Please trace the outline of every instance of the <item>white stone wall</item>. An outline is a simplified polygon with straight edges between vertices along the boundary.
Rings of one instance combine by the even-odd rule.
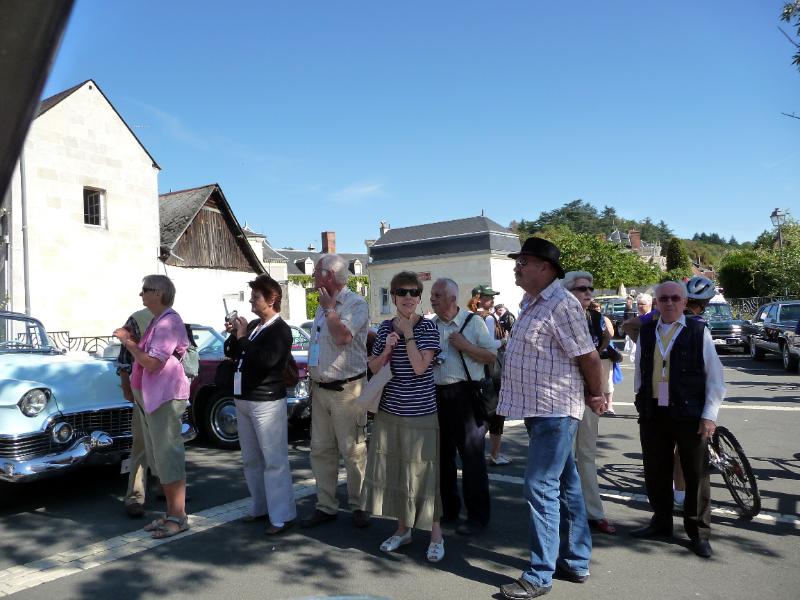
[[[503,304],[516,316],[519,311],[519,304],[524,294],[524,290],[516,285],[513,270],[515,261],[506,257],[493,257],[491,260],[491,274],[492,288],[501,293],[495,299],[495,304]]]
[[[313,319],[313,315],[306,315],[306,289],[302,286],[298,284],[289,282],[288,287],[288,296],[289,300],[288,305],[289,309],[287,318],[298,325],[309,319]]]
[[[137,306],[142,276],[158,271],[159,225],[157,179],[158,169],[93,83],[89,82],[34,121],[24,146],[29,242],[31,313],[42,320],[50,330],[69,330],[72,336],[109,335]],[[13,273],[11,310],[25,311],[24,296],[20,171],[17,167],[11,187]],[[83,187],[105,189],[105,219],[102,227],[85,226],[83,215]]]
[[[256,277],[255,273],[222,270],[179,267],[161,264],[159,272],[168,275],[176,287],[176,297],[173,307],[181,316],[185,322],[207,325],[221,330],[224,326],[225,311],[223,305],[224,297],[229,311],[237,310],[239,314],[249,320],[257,317],[251,312],[249,301],[251,291],[247,283]]]
[[[431,279],[423,282],[424,286],[421,307],[423,312],[430,311],[430,289],[436,278],[447,277],[453,279],[459,286],[458,306],[465,307],[470,298],[471,289],[482,284],[489,284],[500,293],[495,302],[507,304],[515,315],[523,292],[514,284],[513,269],[513,261],[507,258],[493,257],[488,253],[482,254],[467,254],[427,259],[416,259],[406,262],[397,261],[389,264],[369,265],[368,270],[370,280],[369,301],[371,322],[378,322],[389,317],[395,310],[390,306],[391,313],[381,312],[381,288],[389,288],[389,284],[393,276],[403,270],[430,273]]]

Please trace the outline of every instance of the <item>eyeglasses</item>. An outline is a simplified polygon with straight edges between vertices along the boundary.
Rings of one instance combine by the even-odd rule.
[[[324,274],[329,272],[329,270],[324,268],[318,269],[315,268],[312,272],[312,276],[318,276],[316,275],[324,276]]]
[[[393,290],[392,294],[398,296],[403,297],[407,296],[416,297],[420,297],[422,293],[420,289],[399,288],[394,290]]]
[[[528,257],[524,256],[519,256],[515,261],[516,265],[522,267],[526,266],[528,263]]]
[[[675,295],[667,296],[669,295],[658,296],[658,302],[661,303],[671,302],[674,303],[679,303],[683,298],[679,295]]]
[[[143,287],[141,291],[141,293],[154,292],[159,291],[159,290],[155,288]]]
[[[572,288],[571,287],[571,291],[575,291],[583,293],[588,292],[586,291],[592,292],[594,291],[594,287],[590,286],[577,286]]]

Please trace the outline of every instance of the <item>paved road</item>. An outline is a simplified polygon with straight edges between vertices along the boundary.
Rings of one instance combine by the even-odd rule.
[[[238,454],[193,445],[188,452],[194,528],[181,537],[155,544],[137,531],[141,523],[122,516],[120,502],[125,480],[110,469],[92,469],[64,478],[18,487],[0,485],[0,594],[19,599],[49,598],[136,599],[163,597],[198,600],[209,598],[304,598],[352,594],[392,598],[497,598],[497,586],[517,576],[526,563],[527,511],[520,495],[527,437],[520,423],[507,427],[505,449],[514,459],[513,466],[491,469],[494,514],[490,532],[467,541],[446,530],[446,558],[435,567],[424,560],[427,534],[416,531],[414,543],[393,557],[379,552],[378,545],[394,530],[391,522],[376,518],[368,530],[354,530],[346,511],[333,523],[311,530],[295,529],[279,539],[267,539],[260,524],[246,524],[237,519],[247,507]],[[595,535],[591,579],[584,586],[556,581],[550,598],[635,599],[650,596],[658,598],[752,598],[767,593],[770,598],[796,600],[800,586],[800,507],[800,437],[800,375],[783,373],[778,361],[755,362],[741,355],[724,357],[729,394],[719,419],[739,437],[759,478],[764,506],[763,514],[750,522],[740,520],[719,475],[712,475],[714,560],[704,561],[691,554],[676,519],[676,538],[668,542],[645,542],[628,537],[627,531],[647,521],[649,513],[643,498],[641,456],[632,401],[630,366],[616,394],[618,417],[601,419],[600,472],[607,514],[620,528],[616,536]],[[307,432],[294,432],[290,451],[301,514],[313,507],[313,483],[309,469]],[[154,511],[161,507],[154,499],[150,504]]]

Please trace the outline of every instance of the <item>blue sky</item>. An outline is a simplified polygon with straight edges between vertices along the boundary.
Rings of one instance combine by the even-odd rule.
[[[800,121],[780,113],[800,113],[800,76],[790,63],[793,48],[778,30],[781,0],[655,3],[625,0],[555,2],[533,1],[421,1],[251,2],[78,0],[45,90],[46,97],[91,77],[96,81],[161,166],[160,192],[219,182],[240,221],[266,234],[274,247],[319,245],[321,230],[336,230],[339,251],[362,252],[364,239],[377,237],[380,219],[397,227],[484,214],[504,225],[580,198],[599,208],[609,205],[625,218],[665,220],[681,238],[703,231],[750,241],[770,225],[769,212],[778,206],[797,216]]]

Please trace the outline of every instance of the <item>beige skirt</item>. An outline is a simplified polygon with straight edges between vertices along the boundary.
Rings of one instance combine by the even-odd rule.
[[[442,515],[439,479],[439,428],[437,414],[415,417],[401,417],[380,410],[376,415],[369,444],[365,481],[365,509],[373,514],[401,519],[410,527],[429,529],[434,521],[439,521]]]

